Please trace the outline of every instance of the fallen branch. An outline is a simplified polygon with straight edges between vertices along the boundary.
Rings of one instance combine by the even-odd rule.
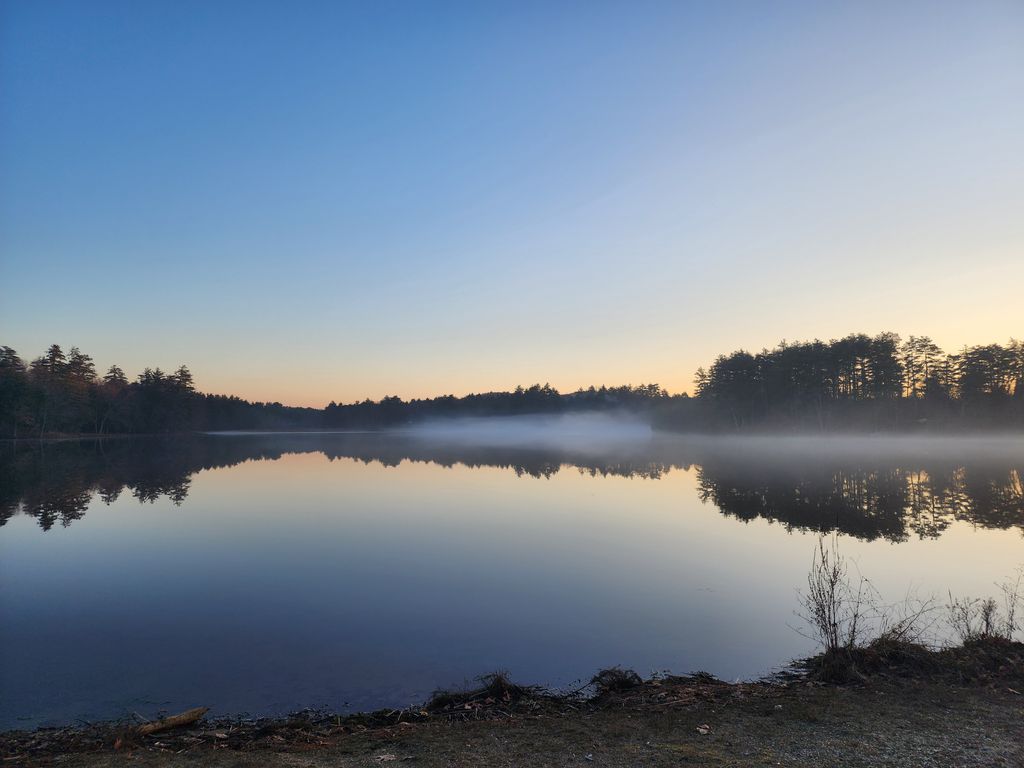
[[[197,707],[173,716],[166,717],[150,723],[146,723],[138,726],[137,732],[142,735],[146,735],[182,726],[191,724],[201,719],[208,711],[210,707]]]

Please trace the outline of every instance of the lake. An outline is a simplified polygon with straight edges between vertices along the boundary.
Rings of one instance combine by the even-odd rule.
[[[27,727],[210,705],[216,713],[271,714],[312,706],[348,710],[407,705],[500,668],[519,681],[562,687],[577,685],[601,668],[619,664],[641,672],[705,670],[726,679],[760,677],[815,649],[794,612],[820,533],[836,533],[840,550],[893,603],[907,595],[989,595],[1024,562],[1024,441],[1008,438],[707,438],[651,434],[643,428],[526,428],[516,431],[490,425],[398,434],[252,434],[0,444],[0,728]]]

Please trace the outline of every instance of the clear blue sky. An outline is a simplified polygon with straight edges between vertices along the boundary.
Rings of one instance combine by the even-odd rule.
[[[1024,335],[1024,4],[1020,2],[708,3],[174,2],[50,2],[3,0],[0,17],[0,341],[32,358],[54,341],[92,353],[100,367],[191,366],[202,389],[310,405],[393,393],[412,396],[502,388],[541,380],[567,390],[585,384],[658,381],[675,391],[689,388],[694,369],[720,352],[860,330],[928,334],[948,348]]]

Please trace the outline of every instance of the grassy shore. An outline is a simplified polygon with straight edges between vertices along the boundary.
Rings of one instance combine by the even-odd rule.
[[[70,765],[98,768],[118,766],[372,766],[397,762],[425,766],[647,765],[766,766],[1024,766],[1024,643],[985,640],[938,652],[911,645],[875,647],[853,660],[856,672],[845,685],[824,682],[835,662],[821,657],[805,662],[803,673],[789,678],[729,684],[703,674],[647,680],[616,672],[599,675],[586,695],[555,695],[537,688],[516,686],[502,675],[488,677],[476,690],[440,693],[421,707],[344,716],[310,712],[280,719],[217,719],[143,736],[132,723],[111,723],[88,727],[3,733],[0,742],[3,765]]]

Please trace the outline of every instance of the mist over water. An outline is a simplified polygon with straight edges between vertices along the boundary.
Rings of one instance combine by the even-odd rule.
[[[585,449],[600,452],[613,445],[620,452],[624,446],[649,443],[653,431],[646,421],[628,412],[612,413],[580,413],[549,415],[528,415],[431,420],[396,432],[420,440],[461,443],[466,445],[527,447],[534,446]]]
[[[733,435],[660,435],[665,440],[677,440],[715,452],[727,452],[762,460],[814,457],[855,458],[884,457],[922,462],[959,459],[977,462],[990,459],[1013,460],[1024,460],[1024,435],[973,435],[963,436],[936,434],[929,435],[795,434],[789,432],[775,434]]]
[[[991,459],[1007,460],[1024,459],[1024,436],[1012,433],[945,434],[941,433],[910,434],[890,433],[815,433],[786,431],[743,434],[661,431],[652,428],[647,418],[627,410],[546,415],[542,414],[434,419],[388,432],[392,435],[441,443],[460,443],[466,446],[562,447],[574,450],[586,449],[598,454],[613,451],[620,457],[634,448],[637,457],[649,455],[653,449],[665,456],[677,456],[697,451],[718,454],[728,453],[758,461],[822,457],[858,459],[876,457],[921,461],[966,459],[974,462]]]

